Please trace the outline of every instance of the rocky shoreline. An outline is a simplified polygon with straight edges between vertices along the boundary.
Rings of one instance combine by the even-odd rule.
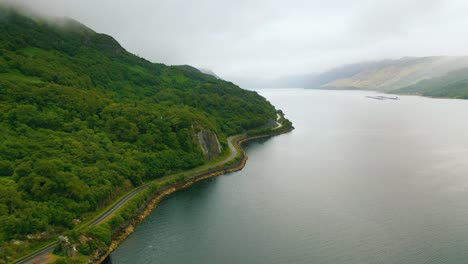
[[[206,179],[233,172],[238,171],[243,169],[248,159],[247,155],[242,147],[246,142],[267,138],[289,132],[294,128],[292,127],[289,128],[279,129],[266,134],[249,137],[242,137],[234,140],[233,144],[240,149],[240,154],[242,157],[240,160],[233,164],[220,169],[215,169],[195,175],[189,178],[175,184],[161,188],[154,192],[143,206],[138,210],[133,218],[127,221],[119,228],[113,232],[111,244],[105,252],[97,252],[90,262],[98,264],[103,263],[114,250],[133,233],[137,225],[141,223],[146,217],[148,217],[161,200],[167,196],[179,190],[181,190],[191,186],[196,183]]]

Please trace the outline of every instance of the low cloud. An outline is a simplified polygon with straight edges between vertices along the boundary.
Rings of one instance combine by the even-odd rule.
[[[468,54],[467,36],[463,33],[468,26],[466,15],[468,2],[460,0],[353,0],[304,1],[242,0],[238,1],[218,0],[137,0],[133,1],[115,0],[22,0],[2,1],[19,4],[44,15],[72,17],[97,31],[112,35],[128,50],[152,61],[170,64],[189,64],[199,67],[211,69],[222,77],[230,80],[263,79],[321,71],[340,64],[358,61],[409,56],[450,55]]]

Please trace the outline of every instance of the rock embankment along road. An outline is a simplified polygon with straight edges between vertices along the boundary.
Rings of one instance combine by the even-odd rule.
[[[91,222],[90,221],[89,226],[94,226],[99,224],[106,220],[109,216],[122,207],[125,203],[131,199],[136,195],[147,189],[153,182],[142,185],[136,188],[132,191],[119,200],[116,204],[109,208]],[[37,251],[21,260],[15,263],[20,264],[43,264],[48,263],[51,254],[52,254],[57,242],[55,242]],[[228,143],[231,154],[224,159],[214,163],[209,167],[217,167],[227,163],[231,161],[238,155],[238,151],[233,142],[240,136],[232,136],[228,138]],[[208,169],[205,167],[200,167],[189,171],[189,173],[197,173],[206,171]],[[179,174],[175,174],[160,179],[157,181],[164,181],[169,179],[181,175]]]
[[[231,154],[224,159],[211,164],[209,167],[203,166],[187,171],[167,176],[152,182],[143,185],[136,188],[124,196],[119,201],[103,212],[88,224],[88,226],[95,226],[105,221],[110,216],[124,205],[136,195],[147,189],[151,184],[168,180],[187,173],[193,174],[195,175],[204,173],[213,168],[219,167],[230,162],[236,158],[239,152],[235,145],[238,139],[244,136],[242,135],[228,137],[228,144]],[[16,262],[18,264],[45,264],[49,262],[51,258],[50,257],[58,242],[54,242]],[[282,124],[280,123],[281,115],[277,114],[276,125],[273,129],[276,130],[282,127]]]

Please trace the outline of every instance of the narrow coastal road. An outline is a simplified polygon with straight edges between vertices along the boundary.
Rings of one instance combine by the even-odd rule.
[[[280,128],[281,126],[282,128],[282,123],[279,122],[279,121],[281,117],[282,116],[278,113],[277,112],[276,125],[273,129],[275,130]]]
[[[138,187],[131,192],[129,193],[112,207],[106,211],[102,213],[99,217],[92,221],[92,222],[88,225],[93,226],[97,225],[101,223],[105,220],[112,214],[120,208],[128,201],[134,197],[134,196],[143,191],[147,189],[150,184],[149,183]]]
[[[128,201],[136,195],[142,191],[148,188],[149,184],[146,184],[136,188],[125,196],[118,202],[110,208],[104,212],[98,217],[89,224],[89,226],[93,226],[97,225],[101,223],[105,220],[112,214],[124,205]],[[50,255],[53,251],[57,244],[57,242],[49,245],[39,250],[28,257],[16,263],[19,264],[42,264],[48,263],[50,259]]]
[[[220,166],[229,162],[234,159],[238,155],[238,151],[234,144],[235,139],[243,135],[235,135],[237,136],[232,136],[227,139],[229,148],[231,152],[229,156],[224,159],[209,165],[210,166],[201,166],[188,171],[186,171],[167,176],[152,182],[143,185],[136,188],[122,198],[115,204],[104,212],[91,222],[87,226],[92,226],[100,224],[116,211],[122,207],[125,203],[131,199],[136,195],[145,190],[153,183],[162,182],[178,176],[182,174],[188,174],[186,173],[194,174],[206,171],[212,168]],[[55,242],[35,252],[21,260],[15,263],[20,264],[45,264],[51,261],[50,257],[53,251],[58,242]],[[278,122],[280,120],[281,116],[277,113],[276,126],[272,128],[275,130],[282,127],[282,123]]]
[[[156,183],[152,182],[143,185],[136,188],[125,196],[118,202],[110,208],[105,211],[89,224],[89,226],[92,226],[100,224],[116,211],[122,207],[125,203],[131,199],[136,195],[141,192],[147,189],[151,183]],[[15,263],[18,264],[46,264],[50,260],[50,256],[54,249],[57,244],[57,241],[39,250],[27,257]],[[233,142],[237,136],[232,136],[227,139],[229,148],[231,150],[231,154],[225,159],[217,162],[210,165],[210,168],[216,167],[226,163],[232,160],[237,156],[238,152],[233,143]],[[187,173],[196,173],[204,171],[208,169],[206,166],[202,166],[191,170]],[[163,181],[178,176],[182,173],[178,173],[173,175],[167,176],[160,179],[155,182]]]

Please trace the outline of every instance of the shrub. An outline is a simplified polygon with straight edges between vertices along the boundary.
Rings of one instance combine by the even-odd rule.
[[[14,170],[13,169],[12,163],[9,161],[3,160],[1,161],[0,162],[0,176],[9,176],[13,175]]]
[[[98,240],[106,244],[106,245],[110,245],[110,244],[112,240],[112,235],[110,226],[106,223],[105,223],[103,224],[102,224],[90,227],[87,231],[88,235],[89,235]]]

